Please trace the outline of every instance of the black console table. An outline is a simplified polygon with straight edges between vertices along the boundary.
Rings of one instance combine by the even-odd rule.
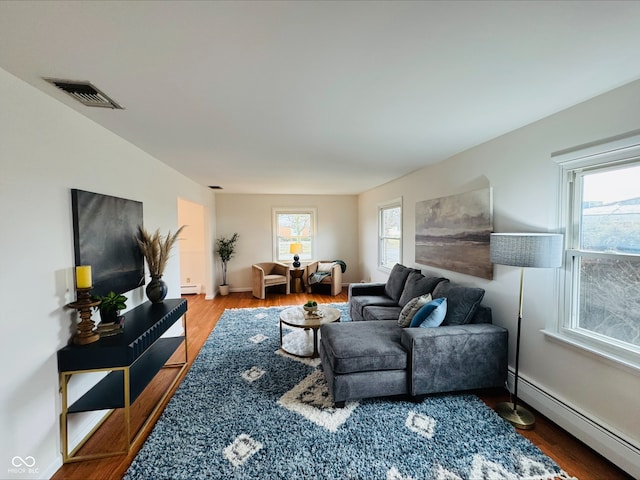
[[[162,303],[154,304],[147,302],[125,313],[124,333],[102,338],[96,342],[85,345],[68,345],[57,352],[62,401],[61,424],[61,443],[64,463],[99,458],[127,453],[144,428],[155,415],[187,365],[187,352],[186,321],[187,301],[183,299],[165,299]],[[70,453],[68,442],[68,416],[75,413],[108,409],[112,411],[118,408],[124,408],[125,435],[124,448],[118,451],[78,456],[77,452],[86,442],[95,430],[91,431]],[[138,397],[162,367],[175,367],[181,369],[132,440],[130,415],[131,405]],[[72,375],[109,371],[110,373],[69,406],[67,385]],[[183,335],[176,337],[161,337],[179,318],[183,319]],[[166,364],[168,360],[183,342],[184,344],[184,362]]]

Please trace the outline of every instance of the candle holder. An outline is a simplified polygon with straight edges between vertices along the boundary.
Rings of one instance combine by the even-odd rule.
[[[94,330],[95,324],[91,318],[91,312],[92,308],[99,305],[102,302],[98,300],[92,300],[91,295],[91,287],[87,288],[77,288],[77,301],[68,304],[67,306],[78,310],[80,315],[81,320],[77,326],[77,331],[73,338],[73,343],[81,345],[92,343],[99,340],[100,336],[98,332]]]

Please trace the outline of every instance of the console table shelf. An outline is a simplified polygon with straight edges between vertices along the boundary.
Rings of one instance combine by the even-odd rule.
[[[105,337],[94,343],[85,345],[69,345],[58,351],[58,363],[62,400],[61,427],[61,442],[64,463],[127,453],[143,428],[131,440],[130,423],[130,407],[162,367],[176,367],[181,368],[174,380],[148,417],[146,424],[158,410],[171,389],[178,380],[187,363],[186,320],[187,301],[183,299],[168,299],[159,304],[144,303],[126,314],[123,334]],[[68,452],[68,416],[75,413],[124,408],[125,434],[124,449],[120,451],[78,456],[77,452],[91,436],[93,431],[80,441],[73,451]],[[111,372],[69,406],[67,384],[73,375],[104,371]],[[184,335],[172,337],[161,336],[182,317]],[[184,343],[184,362],[166,364],[172,355]]]

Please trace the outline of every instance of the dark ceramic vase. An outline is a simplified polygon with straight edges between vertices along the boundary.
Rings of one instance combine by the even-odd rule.
[[[168,288],[166,284],[162,279],[161,276],[152,276],[152,279],[146,288],[146,294],[148,299],[153,303],[162,303],[168,292]]]

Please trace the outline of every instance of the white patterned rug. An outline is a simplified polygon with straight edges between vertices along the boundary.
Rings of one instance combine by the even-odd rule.
[[[371,399],[348,403],[344,409],[334,409],[318,360],[301,360],[279,351],[279,313],[283,307],[226,310],[124,478],[128,480],[193,479],[354,479],[407,480],[414,479],[465,480],[541,480],[570,478],[551,460],[474,395],[438,395],[429,397],[421,403],[413,403],[403,398]],[[305,342],[304,331],[296,330],[287,341]],[[342,311],[342,321],[349,321],[346,304],[332,304]]]

